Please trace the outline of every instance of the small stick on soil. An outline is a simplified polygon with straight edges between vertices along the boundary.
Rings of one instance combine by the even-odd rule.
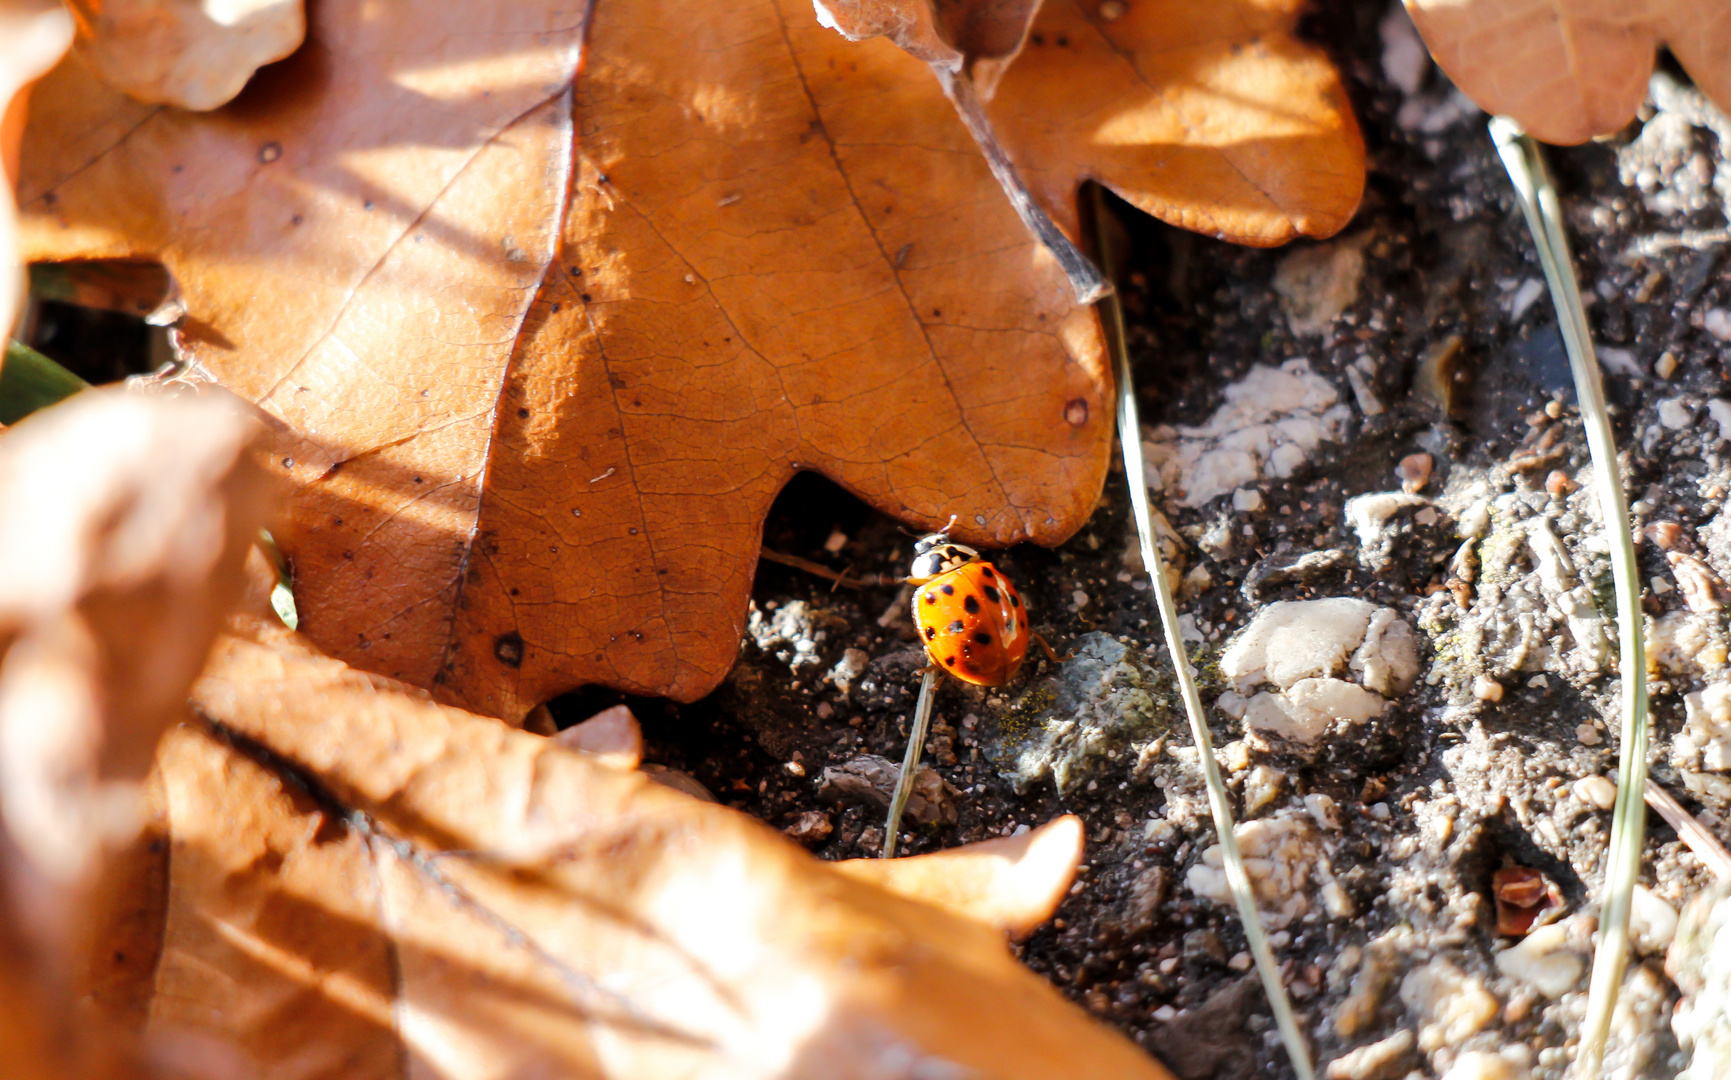
[[[763,546],[760,550],[760,558],[807,572],[833,582],[832,590],[845,586],[851,588],[862,588],[870,586],[898,586],[903,583],[901,578],[884,574],[856,575],[846,571],[838,572],[823,565],[800,557],[784,554]]]
[[[1723,883],[1731,883],[1731,852],[1694,815],[1690,813],[1663,787],[1648,777],[1644,791],[1645,800],[1678,834],[1696,857]]]
[[[911,791],[925,744],[935,686],[939,674],[936,667],[927,667],[924,671],[908,745],[888,811],[881,857],[886,859],[894,857],[897,847],[899,824]]]
[[[1046,212],[1038,206],[1000,142],[979,98],[970,75],[934,64],[933,71],[982,153],[989,167],[1025,226],[1054,256],[1068,277],[1079,304],[1093,303],[1110,293],[1113,288],[1100,271],[1057,226]]]

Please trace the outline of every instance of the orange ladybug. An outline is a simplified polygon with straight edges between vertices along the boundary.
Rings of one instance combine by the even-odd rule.
[[[925,648],[936,666],[967,682],[987,686],[1003,686],[1018,672],[1033,636],[1023,604],[1013,585],[974,549],[951,541],[946,532],[927,534],[916,542],[910,582],[919,586],[914,595],[914,620]]]

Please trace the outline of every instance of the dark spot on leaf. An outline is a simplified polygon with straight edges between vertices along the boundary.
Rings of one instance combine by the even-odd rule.
[[[258,160],[262,163],[269,164],[279,159],[282,155],[283,149],[281,143],[273,141],[265,144],[258,150]]]
[[[1064,414],[1066,421],[1073,427],[1082,427],[1089,419],[1089,406],[1087,400],[1080,398],[1070,400],[1066,405]]]
[[[294,459],[291,457],[286,457],[282,459],[282,466],[285,468],[292,468],[294,465]]]
[[[983,592],[987,600],[993,604],[997,604],[1001,602],[1001,594],[995,586],[983,586]]]
[[[530,414],[530,410],[526,408],[519,408],[517,414],[519,418],[527,418]]]
[[[518,632],[513,631],[500,635],[495,639],[494,650],[496,658],[502,663],[511,668],[520,668],[524,658],[524,641]]]
[[[964,598],[964,609],[970,614],[978,614],[981,609],[980,602],[976,596],[970,594]]]
[[[588,293],[582,293],[581,296],[581,300],[586,303],[591,302],[591,295]]]
[[[976,631],[973,636],[973,640],[979,644],[984,646],[988,646],[992,644],[992,637],[988,632],[982,631]]]

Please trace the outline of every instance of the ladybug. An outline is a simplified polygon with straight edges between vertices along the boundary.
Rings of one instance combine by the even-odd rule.
[[[946,532],[925,535],[916,542],[909,582],[919,586],[914,595],[914,620],[921,639],[934,665],[967,682],[987,686],[1002,686],[1011,680],[1020,668],[1033,635],[1022,602],[1013,585],[990,563],[983,560],[975,549],[952,542]]]

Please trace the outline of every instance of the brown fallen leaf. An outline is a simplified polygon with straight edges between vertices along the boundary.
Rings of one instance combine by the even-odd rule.
[[[1083,825],[1075,815],[1065,815],[1023,835],[974,843],[962,847],[905,858],[845,860],[832,864],[839,870],[858,879],[933,904],[999,928],[1014,938],[1024,937],[1048,919],[1069,890],[1084,850]]]
[[[0,333],[9,340],[23,288],[18,256],[17,217],[11,191],[20,173],[19,160],[31,86],[58,61],[71,42],[73,26],[63,7],[53,0],[0,0],[0,177],[6,188],[0,195]]]
[[[226,104],[238,94],[259,67],[290,55],[301,43],[306,25],[301,0],[66,0],[78,21],[77,47],[103,81],[142,102],[166,104],[206,111]]]
[[[1138,208],[1173,225],[1241,244],[1270,247],[1296,238],[1333,236],[1357,211],[1364,184],[1364,146],[1344,86],[1323,50],[1297,41],[1295,30],[1304,0],[1133,0],[1116,19],[1100,15],[1105,6],[1079,0],[1045,0],[1025,47],[1001,80],[988,112],[1030,187],[1066,229],[1077,229],[1075,190],[1078,179],[1095,179]]]
[[[1509,115],[1537,139],[1558,144],[1576,144],[1617,131],[1631,121],[1644,98],[1657,46],[1667,45],[1701,90],[1723,108],[1731,108],[1731,8],[1718,0],[1404,0],[1412,19],[1441,68],[1487,113]]]
[[[803,2],[595,5],[576,26],[555,8],[396,4],[370,20],[342,2],[318,6],[305,48],[220,114],[153,113],[103,89],[75,56],[46,80],[32,115],[30,169],[21,186],[33,259],[162,257],[178,280],[188,313],[179,341],[189,359],[281,421],[270,459],[296,490],[279,540],[294,562],[302,627],[336,657],[430,688],[449,702],[513,720],[552,695],[592,682],[690,700],[713,688],[735,658],[765,512],[795,470],[818,469],[888,513],[983,543],[1058,542],[1085,520],[1102,482],[1110,435],[1109,383],[1094,314],[1073,306],[1052,259],[1024,234],[925,66],[882,40],[852,44],[817,23]],[[1179,88],[1151,89],[1165,43],[1151,36],[1048,49],[1049,111],[1019,79],[1037,67],[1034,41],[1000,86],[993,117],[1010,141],[1046,139],[1036,183],[1069,218],[1077,179],[1094,174],[1173,217],[1265,244],[1346,221],[1363,180],[1357,133],[1344,109],[1315,124],[1311,98],[1336,83],[1324,62],[1265,19],[1237,38],[1204,44],[1183,21]],[[1232,116],[1265,115],[1275,133],[1203,124],[1195,103],[1238,93],[1207,75],[1235,68],[1234,49],[1272,57],[1271,75]],[[1213,187],[1143,199],[1164,165]],[[1286,178],[1303,154],[1324,162],[1331,186]],[[585,28],[585,68],[574,102],[565,95]]]
[[[742,814],[691,799],[545,739],[434,703],[419,693],[320,656],[294,634],[260,620],[220,645],[194,699],[203,722],[178,729],[161,759],[173,844],[168,908],[147,1030],[265,1075],[398,1076],[429,1069],[452,1078],[517,1075],[864,1077],[949,1069],[983,1077],[1166,1077],[1166,1072],[1120,1035],[1095,1022],[1010,958],[1001,930],[855,879]],[[967,849],[946,856],[958,870],[970,864]]]
[[[151,797],[140,789],[162,731],[183,714],[186,690],[240,590],[240,568],[263,519],[266,483],[246,453],[258,425],[225,391],[175,399],[112,390],[86,392],[7,431],[0,446],[0,739],[0,1057],[9,1078],[122,1076],[132,1068],[129,1045],[83,1003],[89,993],[106,1002],[106,982],[82,958],[121,956],[127,939],[100,932],[117,900],[134,910],[149,896],[148,880],[129,872],[123,896],[108,875],[152,816]]]

